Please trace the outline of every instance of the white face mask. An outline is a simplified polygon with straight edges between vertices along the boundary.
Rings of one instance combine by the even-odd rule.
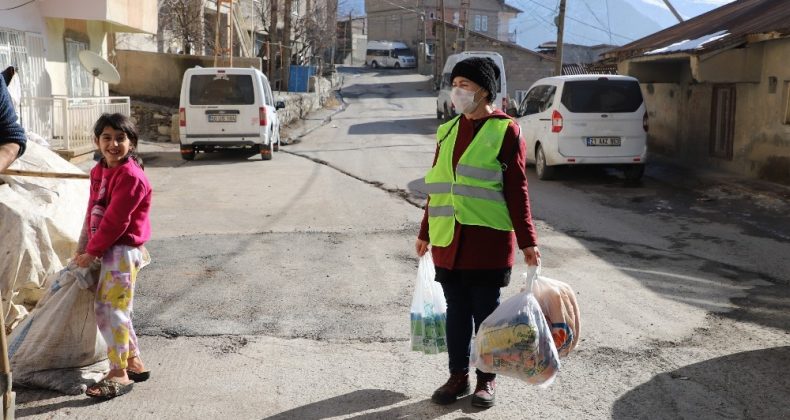
[[[451,100],[457,111],[461,113],[471,113],[477,108],[479,101],[475,101],[474,98],[475,94],[480,91],[472,92],[459,87],[453,87],[451,93]]]

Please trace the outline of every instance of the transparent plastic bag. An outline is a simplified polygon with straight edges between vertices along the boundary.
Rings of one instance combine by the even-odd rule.
[[[447,307],[441,286],[435,279],[435,269],[430,251],[426,252],[420,260],[418,269],[418,273],[411,306],[411,346],[412,350],[430,354],[435,354],[447,351],[446,336],[446,315]]]
[[[575,348],[579,340],[580,328],[580,315],[579,308],[574,291],[569,284],[540,275],[542,266],[529,266],[527,272],[522,275],[527,284],[532,284],[532,291],[546,317],[556,347],[560,357],[564,358]]]
[[[525,290],[506,300],[482,322],[473,343],[473,347],[471,364],[484,372],[500,374],[517,378],[531,384],[546,387],[552,383],[560,369],[560,360],[550,330],[543,313],[528,284]]]

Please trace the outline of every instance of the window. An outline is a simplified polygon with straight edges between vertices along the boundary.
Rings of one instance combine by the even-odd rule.
[[[458,25],[460,20],[460,15],[457,11],[453,13],[453,17],[452,22],[453,24]]]
[[[641,105],[643,101],[640,88],[638,82],[621,80],[609,80],[603,78],[598,80],[571,81],[565,82],[562,97],[562,102],[569,111],[576,113],[616,113],[635,112]]]
[[[190,84],[190,104],[195,105],[251,105],[255,103],[254,90],[252,77],[248,75],[193,75]]]
[[[85,97],[92,96],[92,90],[93,76],[83,68],[79,60],[79,52],[88,49],[87,43],[66,39],[66,57],[69,74],[69,95],[75,97]]]
[[[524,116],[534,114],[545,111],[552,105],[554,97],[556,91],[556,87],[551,85],[539,85],[531,89],[519,106],[518,113],[519,116]]]
[[[474,18],[474,30],[479,32],[480,30],[481,32],[481,16],[479,15],[475,15]]]
[[[487,32],[488,30],[488,16],[484,15],[481,18],[481,28],[482,32]]]
[[[28,67],[29,61],[28,52],[25,45],[23,33],[9,30],[8,31],[0,29],[0,71],[9,66],[14,66],[19,75],[26,75],[30,74]],[[30,88],[30,77],[20,77],[13,78],[22,84],[22,90],[27,92]]]

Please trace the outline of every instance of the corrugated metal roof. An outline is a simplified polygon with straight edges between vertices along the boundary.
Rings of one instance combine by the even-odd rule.
[[[605,74],[614,75],[618,74],[616,65],[607,65],[595,63],[591,64],[581,64],[574,63],[570,64],[563,64],[562,69],[562,75],[574,75],[597,74]]]
[[[647,54],[654,55],[683,52],[698,54],[726,47],[746,43],[748,35],[775,33],[781,37],[790,35],[790,0],[738,0],[676,25],[608,52],[605,56],[623,58]]]

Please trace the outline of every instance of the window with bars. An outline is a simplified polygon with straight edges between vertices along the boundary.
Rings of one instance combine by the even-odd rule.
[[[24,33],[11,30],[0,29],[0,71],[9,66],[13,66],[17,69],[17,73],[24,75],[29,73],[29,62],[27,50],[24,40]],[[22,86],[22,91],[27,92],[30,90],[29,81],[27,77],[20,77],[19,81]]]
[[[66,53],[66,58],[69,74],[69,95],[75,97],[85,97],[92,96],[92,75],[83,68],[79,60],[79,53],[84,50],[88,50],[88,44],[86,43],[69,39],[65,39]]]

